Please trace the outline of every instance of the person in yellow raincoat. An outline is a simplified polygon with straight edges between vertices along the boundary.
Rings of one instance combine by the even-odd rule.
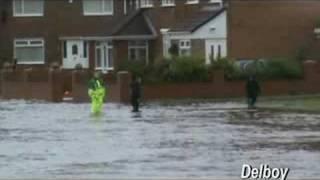
[[[91,99],[91,112],[94,114],[99,114],[101,113],[105,98],[106,94],[106,89],[103,81],[100,77],[100,73],[96,72],[94,75],[94,76],[89,82],[89,88],[88,93]]]

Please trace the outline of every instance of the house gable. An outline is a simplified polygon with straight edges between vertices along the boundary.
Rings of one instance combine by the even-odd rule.
[[[204,39],[209,37],[211,39],[223,39],[227,38],[227,15],[226,10],[219,15],[213,19],[212,19],[204,24],[199,28],[197,30],[193,32],[194,36],[200,39]]]
[[[181,28],[180,31],[176,31],[177,29],[172,30],[163,34],[164,50],[163,55],[168,58],[169,52],[170,47],[174,44],[178,45],[179,51],[179,55],[186,55],[200,56],[205,57],[207,64],[210,64],[211,59],[214,58],[214,59],[227,56],[227,13],[224,8],[215,12],[207,14],[207,18],[203,18],[203,22],[197,22],[197,26],[193,21],[188,25],[186,29]],[[186,48],[182,45],[185,45],[185,42],[190,42],[188,47],[188,51],[186,54]]]
[[[146,39],[151,38],[155,38],[157,37],[157,33],[148,15],[144,14],[144,10],[142,9],[135,13],[125,19],[121,22],[116,27],[113,31],[112,36],[115,39],[125,39],[144,38]]]
[[[227,13],[225,9],[224,11],[220,13],[213,18],[210,18],[201,24],[201,26],[197,26],[194,30],[195,31],[185,31],[181,30],[180,32],[173,31],[175,32],[169,31],[168,34],[172,39],[226,39],[227,37]]]

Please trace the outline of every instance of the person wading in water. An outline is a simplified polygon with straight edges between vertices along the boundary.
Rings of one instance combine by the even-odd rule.
[[[250,76],[247,81],[246,86],[247,97],[248,103],[248,108],[250,109],[255,108],[255,103],[256,105],[257,98],[261,91],[260,86],[258,82],[255,77],[256,76]]]
[[[131,104],[133,108],[132,112],[139,112],[139,108],[141,95],[141,79],[139,77],[133,76],[132,81],[130,85],[131,91],[130,90],[131,94],[130,92],[131,98]]]
[[[95,72],[93,77],[89,82],[88,92],[89,96],[91,99],[91,112],[96,115],[100,114],[103,106],[106,93],[106,89],[104,85],[104,83],[100,76],[101,76],[99,72]]]

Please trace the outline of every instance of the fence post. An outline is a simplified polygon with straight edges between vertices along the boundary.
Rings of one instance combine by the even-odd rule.
[[[304,61],[303,65],[304,69],[304,81],[305,85],[304,86],[304,90],[305,92],[310,93],[315,92],[319,90],[318,86],[316,85],[320,76],[318,75],[320,75],[317,71],[318,62],[311,60],[306,60],[308,61]]]
[[[48,74],[48,81],[50,92],[50,97],[49,97],[52,102],[62,102],[63,90],[62,81],[61,77],[62,78],[61,70],[59,69],[49,69]]]
[[[30,74],[32,73],[32,69],[24,69],[23,72],[23,83],[25,88],[24,99],[29,100],[27,99],[31,99],[32,95],[31,94],[31,86],[29,82],[30,82]]]
[[[87,82],[88,82],[90,77],[90,73],[87,71],[76,70],[72,72],[72,93],[74,102],[87,102],[90,100],[88,95],[88,91]]]

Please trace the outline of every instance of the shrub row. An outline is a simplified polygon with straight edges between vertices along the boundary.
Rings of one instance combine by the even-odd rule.
[[[129,71],[134,74],[143,78],[147,82],[151,83],[168,82],[188,82],[203,81],[201,82],[209,81],[210,76],[209,73],[208,68],[205,64],[203,59],[195,57],[177,57],[172,59],[165,59],[160,62],[152,63],[154,64],[148,65],[144,64],[143,61],[127,61],[123,62],[120,66],[120,70],[125,70]]]
[[[272,79],[295,79],[303,77],[303,69],[302,62],[294,59],[280,58],[272,58],[274,59],[269,59],[257,60],[247,63],[243,66],[233,61],[227,60],[222,60],[226,62],[220,62],[222,64],[228,64],[223,68],[225,71],[225,75],[227,79],[231,80],[242,79],[246,79],[250,75],[254,75],[258,78],[263,80]],[[219,63],[219,59],[216,63]]]
[[[206,82],[211,80],[211,74],[218,70],[223,70],[225,74],[225,78],[229,80],[234,80],[245,79],[250,75],[255,75],[260,79],[287,79],[300,78],[304,75],[301,61],[282,58],[259,60],[249,62],[244,65],[233,60],[223,58],[212,61],[210,65],[206,65],[204,58],[192,57],[176,57],[171,59],[165,59],[160,62],[147,65],[142,61],[124,61],[120,66],[120,70],[126,70],[131,72],[134,74],[143,78],[145,82],[150,83],[173,82]]]

